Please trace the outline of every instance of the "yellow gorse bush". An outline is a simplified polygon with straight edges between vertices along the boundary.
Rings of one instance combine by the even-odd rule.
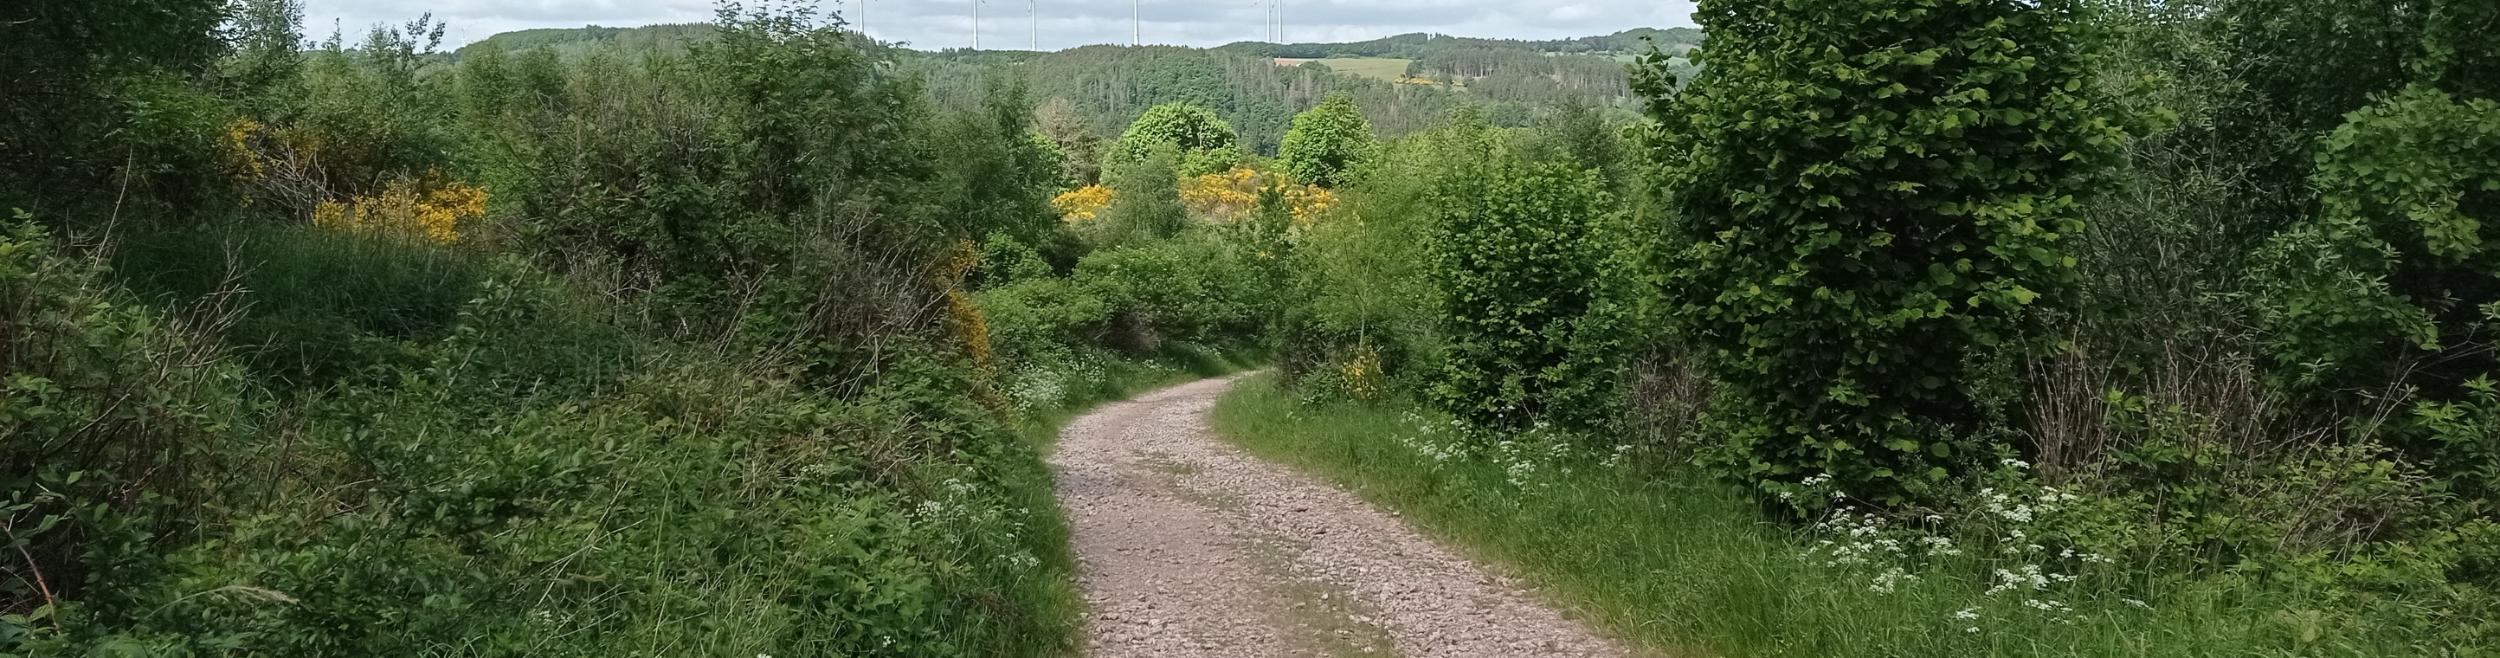
[[[229,157],[236,161],[238,178],[248,182],[256,182],[268,177],[268,162],[253,146],[253,138],[267,131],[267,126],[257,121],[246,117],[236,119],[229,123],[224,135]]]
[[[1381,400],[1386,388],[1381,360],[1376,350],[1364,346],[1353,358],[1341,366],[1341,375],[1347,394],[1355,399],[1368,402]]]
[[[1111,188],[1101,185],[1091,185],[1063,193],[1054,198],[1051,203],[1054,209],[1060,213],[1064,222],[1070,225],[1076,225],[1093,220],[1113,202],[1114,194]]]
[[[966,356],[972,362],[979,398],[993,409],[1004,410],[1013,404],[997,388],[999,372],[990,329],[982,308],[963,287],[964,281],[980,263],[981,253],[978,245],[969,240],[959,240],[944,260],[938,263],[934,273],[936,283],[944,288],[948,317]]]
[[[488,195],[483,189],[460,182],[442,180],[438,171],[420,180],[396,180],[377,195],[352,197],[346,200],[325,200],[316,204],[311,218],[316,226],[352,231],[414,236],[444,244],[451,244],[460,241],[463,226],[482,218],[485,214]]]
[[[1284,174],[1262,171],[1247,167],[1239,167],[1227,172],[1200,176],[1183,180],[1180,190],[1182,201],[1193,215],[1212,221],[1229,223],[1245,218],[1258,209],[1261,193],[1272,187],[1281,187],[1286,201],[1297,224],[1307,225],[1315,217],[1336,203],[1335,195],[1327,189],[1314,186],[1293,184]]]

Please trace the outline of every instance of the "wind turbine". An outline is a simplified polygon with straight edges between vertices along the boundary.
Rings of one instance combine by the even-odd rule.
[[[972,50],[977,51],[981,49],[980,40],[981,34],[980,21],[981,15],[980,10],[985,0],[972,0],[972,17],[973,21]]]
[[[1038,42],[1038,0],[1030,0],[1031,32],[1031,38],[1030,49],[1037,52],[1039,51]]]
[[[1142,45],[1139,7],[1139,0],[1132,0],[1132,46],[1138,46]]]
[[[1284,0],[1270,0],[1270,36],[1274,43],[1284,43]]]

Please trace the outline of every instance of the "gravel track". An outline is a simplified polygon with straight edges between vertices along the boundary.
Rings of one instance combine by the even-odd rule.
[[[1102,408],[1068,425],[1052,458],[1059,498],[1071,521],[1086,601],[1086,654],[1094,658],[1262,658],[1282,656],[1405,656],[1416,658],[1569,657],[1628,658],[1634,654],[1542,603],[1517,582],[1421,537],[1393,515],[1290,469],[1242,454],[1216,437],[1206,418],[1216,398],[1238,381],[1238,377],[1189,383]]]

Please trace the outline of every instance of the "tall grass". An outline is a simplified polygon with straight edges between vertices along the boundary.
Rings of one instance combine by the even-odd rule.
[[[1268,377],[1249,381],[1217,404],[1213,422],[1223,433],[1254,454],[1300,467],[1403,514],[1422,530],[1515,571],[1579,615],[1652,651],[1668,655],[1886,657],[1915,656],[2323,656],[2488,655],[2489,648],[2424,645],[2313,611],[2325,601],[2228,579],[2150,586],[2122,577],[2129,565],[2113,565],[2047,591],[1988,594],[2005,562],[1979,554],[1916,564],[1884,594],[1874,582],[1882,567],[1832,565],[1827,553],[1808,554],[1824,538],[1769,518],[1739,493],[1672,467],[1644,468],[1568,459],[1538,464],[1529,475],[1498,459],[1439,456],[1422,438],[1447,421],[1403,405],[1303,404]],[[2047,613],[2022,603],[2053,598],[2071,612]]]

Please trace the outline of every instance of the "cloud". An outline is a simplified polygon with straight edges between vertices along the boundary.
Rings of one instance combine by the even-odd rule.
[[[1538,39],[1589,36],[1638,27],[1691,26],[1692,0],[1572,0],[1549,2],[1514,0],[1284,0],[1286,41],[1357,41],[1417,32],[1479,37]],[[307,0],[307,33],[326,38],[335,24],[352,39],[375,24],[404,24],[426,10],[449,25],[446,45],[455,47],[507,30],[591,25],[618,26],[710,21],[715,13],[711,0],[362,0]],[[981,40],[987,48],[1024,48],[1038,31],[1039,46],[1048,49],[1130,41],[1132,5],[1118,0],[986,0],[981,7]],[[1266,38],[1267,0],[1134,0],[1139,35],[1148,43],[1208,46]],[[839,12],[877,37],[927,49],[970,46],[973,41],[973,0],[825,0],[820,6]]]

